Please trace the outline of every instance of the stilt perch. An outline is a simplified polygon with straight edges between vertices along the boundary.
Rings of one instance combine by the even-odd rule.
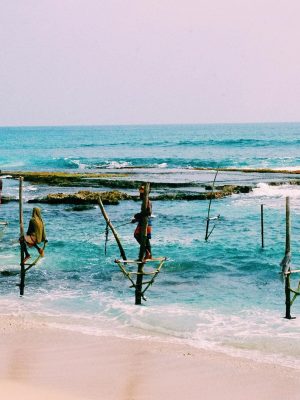
[[[25,260],[30,258],[29,253],[26,259],[25,254],[26,251],[28,253],[26,249],[25,236],[24,228],[23,213],[23,177],[19,177],[19,214],[20,236],[20,259],[21,257],[20,265],[21,269],[20,270],[20,283],[16,286],[19,286],[20,290],[20,296],[24,295],[25,281],[26,272],[35,265],[36,265],[40,258],[44,256],[44,252],[46,245],[48,241],[44,236],[43,240],[43,247],[39,248],[35,242],[31,245],[38,249],[39,253],[38,257],[32,262],[26,264]],[[43,225],[43,237],[45,231]],[[41,239],[36,238],[38,243]]]
[[[141,218],[142,216],[141,224],[141,238],[138,262],[138,272],[136,280],[135,291],[135,304],[140,306],[142,298],[142,287],[143,283],[144,265],[145,265],[144,260],[146,249],[147,232],[148,220],[147,212],[146,212],[149,199],[150,184],[146,183],[144,186],[144,192],[141,210]]]
[[[291,227],[290,204],[290,199],[288,196],[286,199],[286,237],[285,254],[283,259],[280,264],[282,268],[282,273],[284,277],[285,289],[285,298],[286,310],[285,319],[291,319],[295,318],[291,316],[291,307],[294,301],[299,294],[300,296],[300,281],[299,281],[297,289],[295,290],[291,288],[291,274],[295,273],[299,273],[300,271],[299,269],[293,270],[291,268]],[[295,294],[291,300],[291,293]]]
[[[261,247],[264,248],[264,206],[265,205],[261,204]]]
[[[8,222],[6,221],[0,221],[0,240],[3,237],[5,230],[8,224]],[[3,182],[0,176],[0,206],[1,204],[1,199],[3,186]]]
[[[20,293],[21,297],[24,293],[25,281],[25,273],[26,275],[24,259],[25,258],[24,253],[24,247],[22,243],[25,239],[24,229],[23,214],[23,177],[19,177],[19,215],[20,237],[20,268],[21,266],[20,273],[20,282],[19,286],[20,290]]]
[[[145,259],[147,232],[148,218],[145,212],[149,198],[150,184],[145,184],[144,186],[146,193],[144,197],[141,210],[141,214],[143,215],[141,231],[141,239],[139,252],[139,256],[137,260],[128,260],[118,234],[106,212],[100,196],[98,203],[103,216],[108,226],[113,234],[119,249],[121,257],[120,259],[115,259],[115,262],[118,266],[123,274],[131,283],[130,288],[135,288],[135,304],[141,304],[141,299],[146,300],[144,295],[147,289],[153,284],[156,277],[159,273],[164,263],[168,259],[165,257],[158,257],[149,259]],[[144,271],[144,266],[150,264],[148,265],[159,264],[150,270]],[[149,276],[149,280],[143,281],[143,276]],[[131,269],[136,265],[137,267],[137,272]],[[136,274],[136,282],[133,280]],[[126,224],[122,224],[121,226]]]

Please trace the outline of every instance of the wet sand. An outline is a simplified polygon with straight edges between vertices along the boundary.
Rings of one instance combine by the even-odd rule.
[[[94,336],[48,327],[44,324],[33,324],[29,321],[21,322],[17,318],[3,317],[0,321],[0,350],[1,354],[0,365],[0,378],[1,398],[13,400],[22,398],[23,400],[52,399],[79,399],[132,400],[193,399],[268,400],[295,400],[299,398],[300,384],[300,371],[276,365],[259,363],[241,358],[236,358],[213,352],[195,349],[189,346],[120,338]]]

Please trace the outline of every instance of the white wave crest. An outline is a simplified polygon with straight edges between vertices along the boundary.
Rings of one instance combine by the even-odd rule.
[[[77,166],[79,170],[83,170],[88,168],[88,165],[83,163],[78,160],[74,160],[66,158],[64,159],[67,160],[67,159],[73,164]]]
[[[253,189],[253,192],[249,195],[252,196],[257,197],[280,198],[284,198],[288,196],[295,199],[300,199],[300,186],[294,185],[290,185],[288,184],[275,186],[264,183],[259,183],[257,187],[258,188]]]
[[[120,169],[124,168],[129,167],[132,165],[130,162],[123,161],[117,162],[119,161],[109,161],[111,162],[107,162],[106,168],[109,169]]]
[[[167,168],[168,164],[165,162],[162,163],[156,165],[158,166],[156,167],[161,168]]]

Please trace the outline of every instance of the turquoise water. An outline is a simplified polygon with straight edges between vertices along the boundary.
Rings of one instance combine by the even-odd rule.
[[[279,273],[285,245],[285,196],[290,195],[292,210],[292,237],[293,265],[300,266],[299,238],[300,226],[300,186],[269,186],[266,181],[273,177],[252,175],[246,177],[236,174],[228,176],[220,171],[217,182],[251,180],[258,184],[252,193],[235,195],[212,203],[212,215],[222,214],[209,241],[204,241],[207,201],[193,201],[153,202],[154,219],[152,244],[154,256],[168,256],[168,261],[154,284],[146,294],[147,300],[142,307],[134,306],[134,292],[129,287],[130,282],[123,277],[113,261],[119,254],[118,249],[110,236],[106,256],[104,252],[105,225],[98,207],[79,212],[72,211],[68,205],[42,205],[49,241],[46,256],[39,265],[28,273],[24,298],[18,298],[18,275],[0,276],[0,313],[36,318],[51,324],[92,334],[143,337],[147,340],[185,341],[197,347],[213,349],[300,368],[300,299],[295,300],[291,313],[299,318],[291,321],[284,320],[284,290]],[[0,161],[2,170],[26,170],[119,171],[120,167],[144,167],[129,170],[139,177],[166,182],[187,182],[186,191],[190,190],[188,182],[211,182],[215,174],[193,171],[191,167],[212,167],[221,166],[296,168],[300,166],[300,124],[243,125],[167,126],[130,127],[0,128]],[[0,220],[9,220],[9,225],[0,242],[0,270],[7,270],[17,273],[19,260],[18,229],[18,204],[12,202],[1,206]],[[130,220],[140,207],[138,203],[127,201],[106,208],[111,220],[118,225]],[[118,229],[129,258],[136,258],[139,249],[133,237],[134,225],[128,224]],[[24,192],[25,199],[57,191],[77,191],[78,188],[51,188],[25,183]],[[265,250],[260,248],[260,206],[265,203]],[[4,178],[5,194],[17,196],[19,182]],[[24,220],[29,221],[32,205],[24,203]]]
[[[1,145],[0,164],[5,169],[24,169],[33,170],[37,168],[42,170],[55,169],[69,169],[76,170],[81,169],[108,168],[124,166],[139,166],[168,168],[195,167],[227,167],[231,166],[248,167],[291,167],[300,165],[299,147],[300,143],[300,124],[257,124],[195,125],[137,126],[77,127],[0,128]]]

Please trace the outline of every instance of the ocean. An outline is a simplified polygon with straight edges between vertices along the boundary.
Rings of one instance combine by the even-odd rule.
[[[244,173],[220,171],[217,177],[217,184],[251,184],[255,186],[252,192],[238,194],[212,201],[211,215],[221,215],[208,242],[204,241],[208,201],[193,200],[153,201],[153,255],[168,257],[161,272],[146,294],[147,300],[142,306],[134,306],[134,292],[113,261],[120,256],[118,249],[110,233],[105,255],[105,223],[97,206],[79,212],[67,204],[41,204],[49,242],[45,258],[27,273],[24,297],[19,297],[16,285],[19,281],[18,202],[11,202],[0,205],[0,220],[7,220],[9,224],[0,240],[0,315],[14,315],[26,320],[32,318],[50,325],[94,335],[109,335],[142,339],[148,341],[184,342],[196,347],[219,351],[238,356],[300,368],[300,299],[296,299],[292,307],[293,320],[284,320],[285,308],[284,287],[281,278],[279,265],[285,251],[285,198],[290,195],[292,215],[292,266],[300,268],[299,238],[300,234],[300,185],[290,185],[290,179],[297,180],[297,175]],[[125,179],[140,180],[167,184],[164,189],[152,190],[151,195],[172,192],[172,184],[181,184],[177,189],[186,193],[203,191],[203,185],[213,181],[216,168],[263,168],[300,170],[300,123],[287,124],[247,124],[61,127],[0,127],[0,170],[5,171],[49,171],[109,173]],[[133,237],[134,225],[128,223],[141,206],[135,201],[123,201],[116,205],[106,206],[106,210],[118,230],[128,258],[137,258],[138,246]],[[65,188],[24,182],[24,201],[53,192],[77,192],[80,188]],[[17,197],[19,181],[3,177],[3,195]],[[265,248],[261,249],[260,228],[260,207],[262,203],[265,211]],[[26,202],[24,206],[24,220],[29,221],[33,205]],[[292,283],[296,287],[298,283],[296,273]],[[283,185],[269,184],[277,181],[285,181]],[[108,190],[91,186],[90,190]],[[134,189],[124,189],[130,194],[135,193]]]

